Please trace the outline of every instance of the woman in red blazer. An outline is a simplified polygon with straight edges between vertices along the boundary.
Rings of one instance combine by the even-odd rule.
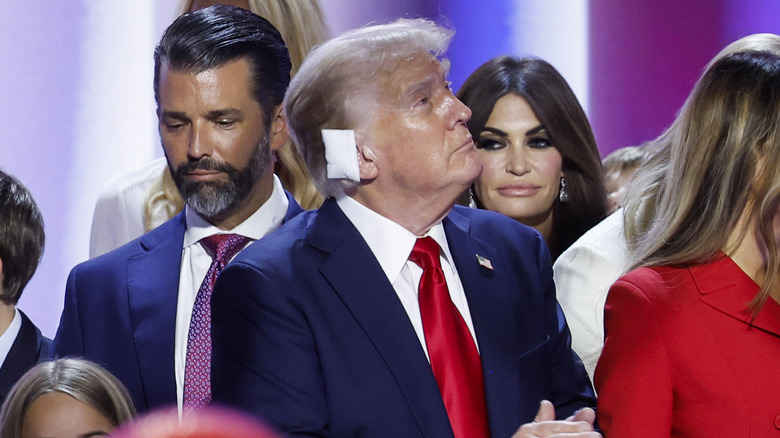
[[[780,303],[780,267],[777,261],[780,236],[780,114],[780,37],[772,36],[774,50],[733,53],[714,62],[700,80],[671,128],[658,140],[668,147],[668,163],[648,163],[632,184],[626,209],[626,231],[637,268],[618,280],[610,290],[605,310],[606,343],[595,373],[600,427],[607,437],[780,437]]]

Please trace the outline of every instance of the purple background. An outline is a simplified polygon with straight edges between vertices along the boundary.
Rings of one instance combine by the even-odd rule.
[[[18,177],[29,187],[42,209],[46,221],[47,245],[41,266],[25,292],[20,306],[50,337],[54,334],[59,318],[67,273],[75,264],[86,259],[91,210],[103,180],[161,154],[155,140],[128,140],[128,132],[138,132],[141,139],[156,138],[152,103],[135,105],[121,94],[132,79],[151,84],[150,60],[152,49],[162,30],[172,18],[174,0],[134,0],[126,7],[149,20],[146,26],[139,25],[139,16],[127,17],[127,28],[114,27],[109,35],[139,31],[140,47],[129,47],[122,39],[109,43],[91,33],[102,16],[102,8],[119,8],[122,3],[87,0],[68,0],[60,2],[10,2],[0,16],[0,112],[4,126],[0,139],[0,167]],[[536,4],[530,1],[404,0],[322,0],[334,34],[367,23],[395,18],[425,16],[453,25],[457,32],[449,54],[452,64],[451,78],[456,89],[470,72],[492,57],[503,54],[535,54],[546,58],[583,56],[582,74],[563,73],[571,82],[582,81],[585,89],[577,91],[591,119],[603,155],[620,146],[639,144],[658,135],[671,121],[707,62],[725,45],[740,37],[757,32],[780,32],[780,2],[773,0],[691,0],[684,2],[668,0],[593,0],[579,19],[582,24],[582,35],[545,17],[524,35],[516,19]],[[549,1],[552,15],[570,13],[568,1]],[[565,36],[578,41],[586,38],[587,53],[574,53]],[[120,62],[139,49],[142,55],[126,65]],[[108,107],[92,103],[94,96],[108,102]],[[151,86],[140,97],[152,102]],[[94,66],[105,66],[108,75]],[[113,20],[122,20],[124,11]],[[543,41],[553,42],[542,49]]]

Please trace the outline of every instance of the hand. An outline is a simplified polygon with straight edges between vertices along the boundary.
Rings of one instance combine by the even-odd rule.
[[[595,411],[589,408],[585,408],[578,411],[572,416],[563,421],[555,421],[555,412],[553,404],[547,400],[543,400],[540,404],[540,408],[533,422],[522,425],[512,438],[554,437],[581,438],[593,438],[602,437],[602,435],[594,431]]]

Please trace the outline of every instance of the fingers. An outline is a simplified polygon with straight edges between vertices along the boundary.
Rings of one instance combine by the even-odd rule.
[[[542,400],[538,411],[534,419],[534,422],[553,421],[555,420],[555,412],[553,404],[547,400]]]
[[[588,408],[581,409],[565,421],[555,421],[555,412],[553,404],[547,400],[543,400],[540,404],[538,412],[533,423],[528,423],[521,426],[512,438],[551,437],[563,437],[594,438],[602,436],[597,432],[593,431],[593,424],[595,420],[595,410]]]
[[[582,408],[576,412],[566,420],[568,421],[579,421],[586,422],[591,425],[593,425],[596,418],[596,414],[594,410],[590,408]]]

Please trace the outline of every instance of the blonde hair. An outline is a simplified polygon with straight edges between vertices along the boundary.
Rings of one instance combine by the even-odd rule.
[[[304,59],[314,47],[328,39],[329,32],[321,6],[317,0],[247,0],[252,12],[265,18],[277,28],[288,47],[292,64],[291,75],[294,76]],[[284,186],[304,209],[317,208],[323,201],[323,196],[316,190],[303,160],[293,143],[289,140],[276,154],[275,172]],[[160,226],[162,222],[156,223],[155,218],[163,217],[167,220],[181,211],[185,203],[174,183],[169,168],[165,167],[162,176],[149,187],[143,206],[143,217],[145,232]],[[181,0],[177,10],[179,15],[189,12],[194,0]],[[161,217],[160,212],[167,213]]]
[[[772,221],[777,210],[780,179],[780,110],[780,37],[764,33],[730,45],[710,63],[672,125],[655,143],[659,151],[637,173],[629,188],[625,210],[626,235],[635,265],[653,266],[664,265],[688,266],[710,262],[727,246],[729,238],[741,223],[759,223],[755,235],[742,238],[756,238],[764,258],[766,279],[760,292],[749,305],[754,317],[766,301],[779,270]],[[764,49],[760,51],[749,51],[754,48]]]
[[[105,369],[94,363],[83,359],[66,358],[38,364],[23,375],[11,389],[2,407],[0,414],[0,435],[4,438],[20,438],[24,419],[29,408],[40,396],[54,392],[64,393],[87,405],[98,412],[116,427],[133,417],[136,412],[130,395],[122,383]]]

